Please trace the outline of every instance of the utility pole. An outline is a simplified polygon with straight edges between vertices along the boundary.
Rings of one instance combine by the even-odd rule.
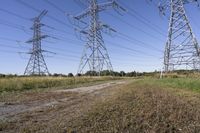
[[[165,46],[164,59],[164,68],[165,72],[168,72],[176,70],[181,69],[189,68],[193,70],[196,69],[200,70],[200,52],[199,45],[195,36],[193,32],[189,21],[184,8],[184,5],[195,2],[197,2],[197,0],[165,0],[160,3],[159,8],[160,12],[164,15],[166,10],[169,9],[171,13],[170,18],[168,33],[167,41]],[[193,67],[195,66],[194,65],[199,67],[197,68]]]
[[[74,20],[78,21],[87,25],[89,26],[85,29],[83,29],[79,30],[80,33],[85,35],[86,37],[86,43],[84,47],[84,51],[83,52],[78,70],[78,73],[83,73],[84,70],[89,70],[91,74],[92,77],[96,74],[100,75],[101,70],[109,70],[111,74],[113,70],[109,55],[102,36],[102,29],[106,29],[112,32],[117,32],[109,26],[105,24],[102,23],[99,18],[99,13],[106,10],[110,8],[119,9],[123,11],[125,11],[125,9],[120,6],[115,0],[113,0],[110,2],[103,3],[99,4],[97,0],[85,0],[88,8],[82,13],[78,15],[73,17]],[[89,19],[89,23],[85,23],[85,19]]]
[[[40,15],[33,19],[34,24],[33,25],[32,29],[34,33],[33,34],[33,38],[26,42],[28,43],[32,43],[32,49],[28,54],[32,55],[31,56],[29,60],[25,70],[24,75],[49,75],[49,72],[42,53],[46,51],[41,49],[41,40],[49,36],[45,35],[41,35],[41,27],[45,25],[40,22],[43,17],[47,14],[47,11],[45,10],[41,12]]]

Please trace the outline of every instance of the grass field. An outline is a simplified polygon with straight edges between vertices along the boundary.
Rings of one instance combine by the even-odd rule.
[[[87,113],[79,118],[74,120],[67,130],[77,131],[82,133],[87,132],[99,133],[100,132],[117,132],[115,133],[121,132],[125,133],[134,132],[178,132],[182,133],[195,132],[200,132],[200,80],[192,78],[181,78],[173,79],[167,78],[169,79],[145,79],[136,81],[117,90],[115,94],[104,102],[100,101]]]
[[[54,91],[34,93],[30,93],[20,96],[21,100],[15,104],[15,100],[10,102],[10,104],[4,106],[9,109],[13,106],[17,106],[22,105],[22,109],[24,105],[30,106],[33,103],[32,107],[37,102],[37,106],[42,106],[42,108],[20,113],[15,116],[9,116],[8,119],[0,121],[0,130],[7,132],[13,132],[13,131],[29,133],[36,132],[50,132],[62,133],[64,132],[75,133],[138,133],[142,132],[169,133],[200,133],[200,79],[196,78],[165,78],[163,79],[147,78],[137,79],[122,80],[126,83],[117,85],[114,84],[101,90],[97,90],[89,93],[86,91],[85,93],[81,92],[75,93],[70,92],[54,93]],[[56,100],[57,104],[45,107],[46,103],[54,103]],[[109,78],[99,80],[103,82],[110,80]],[[96,79],[86,79],[92,82],[92,81],[96,82]],[[80,82],[84,83],[85,79],[80,80]]]
[[[111,77],[74,77],[76,78],[72,77],[70,78],[68,77],[16,77],[12,78],[0,78],[0,93],[9,92],[21,91],[32,90],[50,88],[69,88],[76,87],[84,85],[90,85],[91,83],[95,83],[104,81],[120,79],[121,78]]]

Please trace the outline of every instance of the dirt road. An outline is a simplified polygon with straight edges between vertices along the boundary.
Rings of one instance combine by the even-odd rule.
[[[0,118],[1,122],[0,125],[0,129],[3,132],[33,132],[37,131],[46,132],[62,132],[64,131],[58,127],[63,127],[62,123],[70,123],[70,120],[74,119],[74,118],[79,116],[89,109],[91,105],[95,104],[95,101],[102,100],[106,99],[106,97],[112,94],[112,90],[122,85],[126,84],[131,81],[126,80],[114,81],[88,87],[83,87],[71,89],[61,90],[57,90],[46,92],[39,93],[35,94],[27,93],[29,94],[24,94],[26,98],[19,101],[8,103],[0,103]]]

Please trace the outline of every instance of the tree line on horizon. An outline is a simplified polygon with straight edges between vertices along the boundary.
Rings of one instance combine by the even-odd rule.
[[[155,75],[160,73],[161,72],[156,70],[152,72],[139,72],[133,71],[129,72],[121,71],[120,72],[114,71],[104,70],[100,72],[101,73],[94,71],[87,71],[87,72],[83,74],[79,74],[79,73],[75,75],[72,73],[65,74],[59,73],[55,73],[48,75],[30,75],[26,76],[26,75],[8,74],[1,74],[0,72],[0,78],[13,77],[24,77],[39,76],[43,76],[60,77],[73,77],[78,76],[76,77],[87,76],[107,76],[124,77],[132,77],[149,76],[155,76]],[[195,73],[198,71],[194,70],[176,70],[170,73],[174,73],[181,74]]]

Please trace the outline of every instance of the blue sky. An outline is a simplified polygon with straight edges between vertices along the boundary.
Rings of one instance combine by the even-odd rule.
[[[31,49],[31,44],[24,43],[32,37],[32,30],[29,30],[33,23],[31,19],[38,15],[40,11],[44,9],[48,10],[48,16],[46,16],[42,19],[42,23],[55,28],[56,30],[47,27],[43,27],[43,33],[59,39],[47,38],[42,43],[42,49],[50,51],[57,53],[54,55],[45,53],[45,60],[49,69],[50,73],[62,73],[66,74],[70,72],[76,73],[78,68],[84,45],[84,41],[79,39],[79,33],[76,33],[72,24],[67,17],[62,11],[76,15],[85,9],[78,1],[80,0],[48,0],[56,5],[60,9],[57,9],[43,0],[20,0],[32,6],[30,7],[26,6],[20,3],[19,0],[1,0],[0,9],[0,66],[0,73],[4,73],[8,74],[10,73],[23,74],[25,68],[27,64],[30,55],[24,54]],[[101,21],[111,26],[118,32],[111,35],[103,34],[103,35],[111,60],[114,70],[118,71],[122,70],[126,71],[149,71],[160,70],[162,66],[162,57],[168,29],[168,22],[167,18],[160,15],[156,6],[154,5],[159,1],[155,0],[154,3],[146,2],[149,0],[118,0],[123,7],[127,9],[127,12],[121,15],[110,9],[104,12],[100,13],[100,17]],[[198,40],[200,41],[200,9],[197,8],[195,4],[185,5],[187,14],[192,26],[192,28]],[[49,16],[56,18],[59,22],[52,19]],[[99,0],[99,2],[104,2],[107,0]]]

